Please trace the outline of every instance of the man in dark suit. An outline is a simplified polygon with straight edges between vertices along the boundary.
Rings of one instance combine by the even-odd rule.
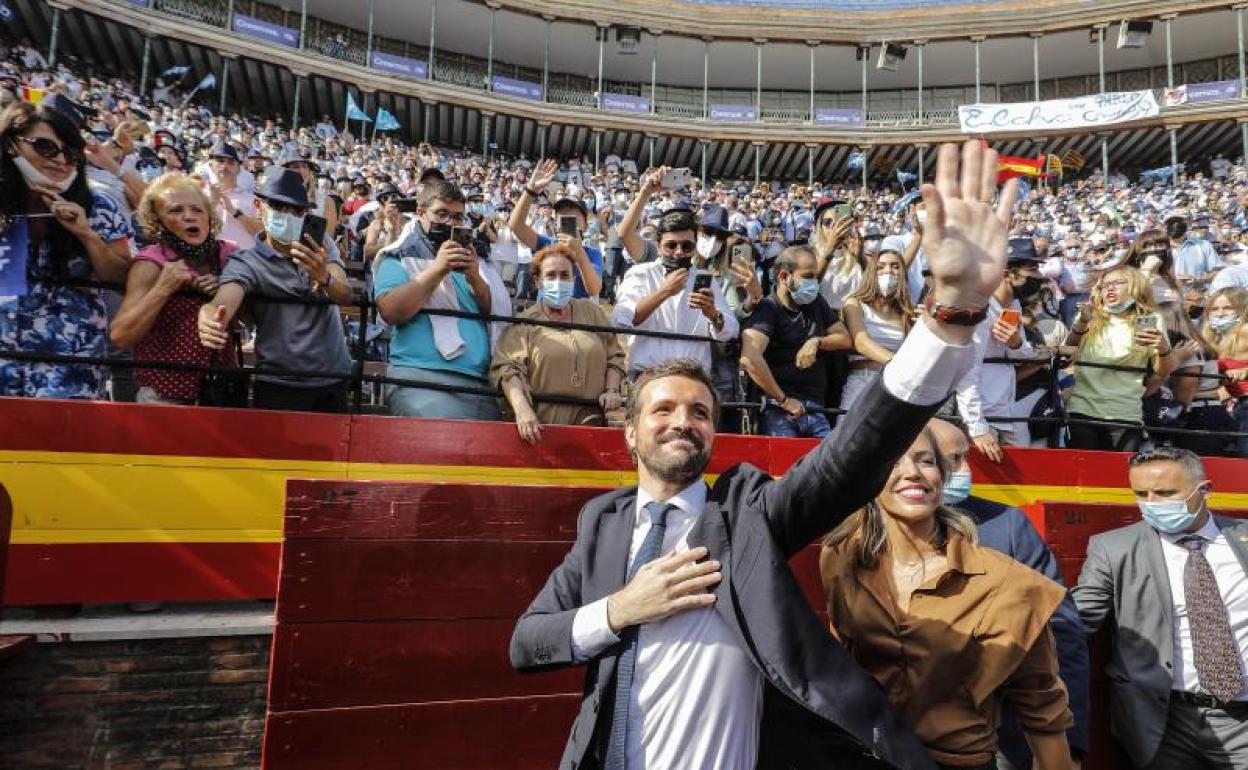
[[[977,524],[980,546],[997,550],[1064,586],[1055,558],[1027,516],[1017,508],[973,495],[971,473],[967,457],[970,447],[969,437],[960,427],[938,417],[928,424],[951,468],[950,480],[945,484],[944,501],[969,514]],[[1089,700],[1089,656],[1086,635],[1072,596],[1068,595],[1050,620],[1058,650],[1061,677],[1066,686],[1074,722],[1067,735],[1073,761],[1078,768],[1088,748]],[[1006,710],[998,731],[1000,769],[1029,770],[1032,766],[1032,755],[1024,735],[1011,713]]]
[[[1248,767],[1248,689],[1244,682],[1248,664],[1248,523],[1212,515],[1207,504],[1212,488],[1199,457],[1185,449],[1162,447],[1136,454],[1130,460],[1129,481],[1144,520],[1091,538],[1074,599],[1090,634],[1107,622],[1113,625],[1114,641],[1105,672],[1110,681],[1112,732],[1137,768],[1152,770],[1230,770]]]
[[[580,512],[576,543],[517,624],[511,644],[511,663],[522,672],[585,665],[584,696],[560,768],[739,770],[759,768],[933,767],[925,749],[891,711],[882,690],[832,638],[804,597],[787,564],[789,558],[879,493],[892,466],[973,362],[970,339],[1004,270],[1005,241],[1016,188],[1009,185],[994,212],[996,153],[970,143],[941,147],[935,184],[923,188],[929,216],[924,238],[934,286],[930,309],[839,429],[776,481],[751,465],[735,465],[708,487],[702,475],[711,451],[719,402],[711,382],[695,362],[675,361],[650,369],[635,383],[624,434],[638,462],[639,485],[595,498]]]

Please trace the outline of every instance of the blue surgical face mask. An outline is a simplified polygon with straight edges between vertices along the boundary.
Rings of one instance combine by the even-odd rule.
[[[961,503],[969,497],[972,486],[972,475],[970,471],[957,471],[950,473],[943,486],[942,498],[944,503],[950,505],[956,505]]]
[[[1135,306],[1135,300],[1132,298],[1127,298],[1121,302],[1113,305],[1107,304],[1103,306],[1106,312],[1116,315],[1118,315],[1126,312]]]
[[[551,279],[542,281],[540,294],[542,302],[555,309],[561,309],[566,306],[573,296],[574,288],[574,282],[570,280]]]
[[[264,222],[265,230],[269,237],[282,244],[289,244],[297,241],[302,230],[305,216],[276,211],[268,207],[265,211]]]
[[[807,305],[814,301],[819,295],[819,281],[815,278],[808,278],[804,279],[799,279],[796,286],[790,289],[790,296],[795,303],[799,305]]]
[[[1219,334],[1224,334],[1232,329],[1240,321],[1234,316],[1223,316],[1210,319],[1210,327]]]
[[[1178,500],[1138,501],[1138,505],[1144,521],[1156,530],[1164,533],[1173,534],[1187,530],[1197,518],[1199,511],[1191,511],[1188,507],[1188,500],[1197,493],[1202,491],[1203,487],[1199,487],[1186,497]]]

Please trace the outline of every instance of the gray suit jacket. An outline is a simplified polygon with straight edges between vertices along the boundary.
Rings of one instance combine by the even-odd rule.
[[[1145,766],[1153,760],[1165,732],[1174,666],[1174,626],[1171,590],[1159,533],[1143,521],[1091,537],[1079,581],[1072,594],[1088,633],[1095,633],[1107,620],[1113,624],[1113,645],[1105,671],[1109,680],[1111,697],[1110,719],[1112,733],[1137,767]],[[1228,540],[1244,568],[1248,572],[1248,522],[1215,516],[1215,522]]]
[[[876,378],[840,427],[777,481],[750,465],[734,466],[718,478],[688,538],[690,546],[707,546],[711,558],[721,561],[724,578],[716,588],[715,610],[736,635],[766,682],[758,767],[763,768],[828,768],[866,753],[896,768],[931,768],[933,764],[922,744],[889,708],[883,691],[834,639],[808,603],[788,565],[789,558],[879,493],[896,459],[907,449],[937,407],[917,407],[892,397]],[[592,499],[580,513],[576,543],[517,624],[511,643],[511,662],[520,671],[542,671],[576,664],[571,647],[571,630],[576,610],[623,587],[637,492],[630,487]],[[583,702],[559,766],[564,770],[600,767],[612,717],[615,668],[621,645],[616,644],[587,662]]]

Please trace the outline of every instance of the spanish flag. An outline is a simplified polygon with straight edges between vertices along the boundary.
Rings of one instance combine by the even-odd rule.
[[[998,185],[1012,178],[1020,176],[1044,176],[1045,168],[1045,162],[1043,158],[1032,159],[1001,155],[998,158]]]
[[[23,86],[20,89],[20,98],[24,101],[36,106],[41,102],[47,93],[46,89]]]

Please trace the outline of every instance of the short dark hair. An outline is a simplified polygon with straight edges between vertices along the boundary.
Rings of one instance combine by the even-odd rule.
[[[806,245],[794,245],[785,248],[776,258],[775,269],[777,274],[782,270],[792,274],[797,268],[799,259],[805,255],[817,260],[817,256],[812,248]]]
[[[718,422],[720,407],[719,395],[710,376],[699,362],[690,358],[673,358],[664,361],[643,371],[634,382],[625,403],[626,412],[624,421],[628,424],[634,424],[639,415],[639,408],[643,391],[653,381],[664,378],[678,376],[693,380],[705,386],[712,395],[712,420]]]
[[[1187,449],[1170,446],[1158,446],[1151,449],[1145,449],[1134,454],[1129,460],[1129,467],[1135,467],[1149,463],[1165,461],[1179,463],[1191,478],[1199,482],[1205,480],[1207,476],[1202,462],[1199,456]]]
[[[656,228],[656,235],[661,236],[668,232],[698,231],[698,225],[693,213],[687,210],[679,210],[669,212],[660,218]]]
[[[426,208],[439,200],[448,203],[467,203],[464,194],[456,184],[442,179],[427,181],[422,185],[417,196],[418,204],[421,208]]]

